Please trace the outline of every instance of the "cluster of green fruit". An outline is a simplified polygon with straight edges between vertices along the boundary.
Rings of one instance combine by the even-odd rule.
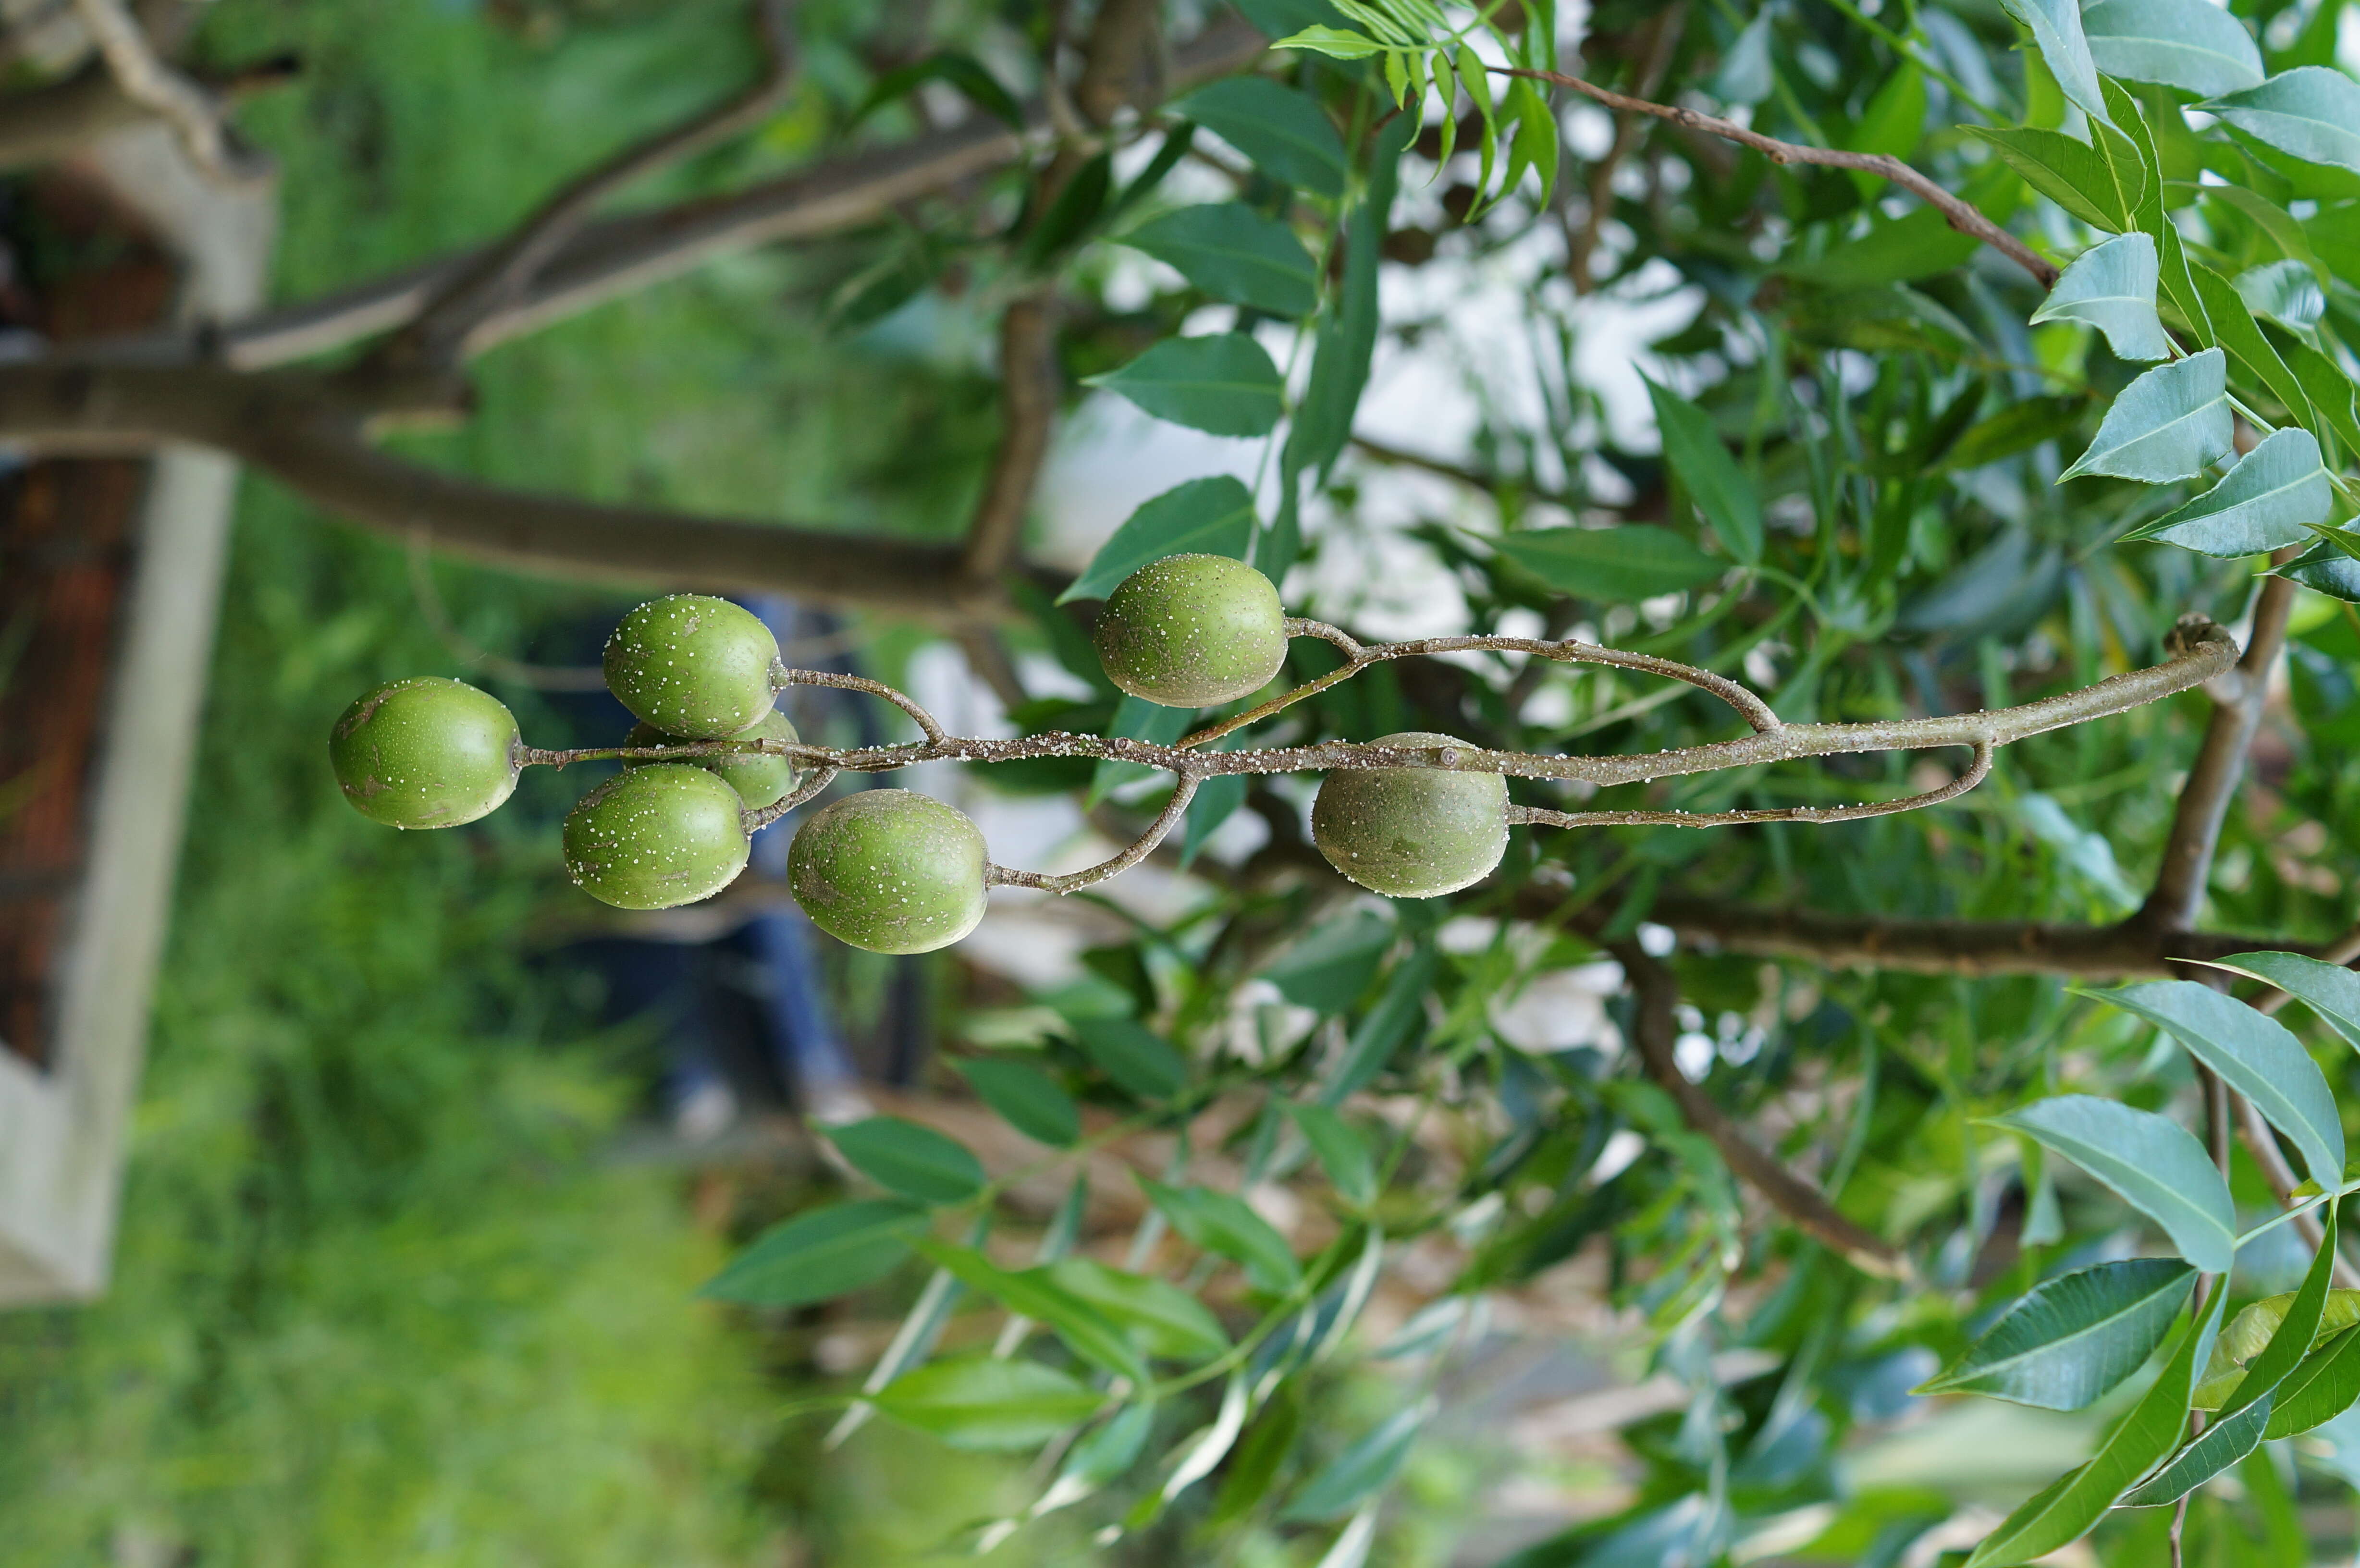
[[[625,770],[580,800],[563,825],[564,865],[581,888],[616,908],[655,910],[707,898],[730,885],[748,864],[752,830],[770,822],[798,784],[797,733],[773,703],[788,679],[772,633],[749,612],[719,598],[676,593],[627,614],[605,647],[607,687],[639,721],[621,749],[642,753],[694,747],[683,760],[624,755]],[[981,920],[993,874],[980,830],[963,812],[910,790],[856,791],[810,815],[789,849],[789,887],[815,925],[850,944],[888,954],[926,952],[959,941]],[[359,698],[333,726],[330,757],[345,799],[371,820],[399,828],[447,828],[481,819],[509,799],[523,765],[574,758],[530,753],[506,705],[464,682],[432,677],[390,681]],[[1284,664],[1289,630],[1274,586],[1252,568],[1227,558],[1181,554],[1147,565],[1115,588],[1097,623],[1097,645],[1109,677],[1120,689],[1157,703],[1193,708],[1235,702],[1267,686]],[[1379,893],[1422,898],[1455,890],[1486,877],[1503,855],[1508,823],[1505,781],[1496,775],[1409,768],[1335,771],[1319,787],[1312,815],[1314,840],[1339,872]],[[1417,732],[1383,737],[1382,745],[1448,748],[1451,737]]]

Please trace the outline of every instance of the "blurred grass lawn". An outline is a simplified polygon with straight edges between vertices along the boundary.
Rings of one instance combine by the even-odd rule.
[[[360,690],[398,673],[463,673],[417,614],[400,552],[322,522],[267,484],[245,485],[204,745],[130,1174],[115,1290],[93,1308],[0,1316],[0,1565],[139,1562],[143,1541],[191,1549],[190,1561],[258,1568],[359,1564],[682,1564],[780,1560],[779,1520],[757,1497],[781,1389],[764,1383],[753,1338],[691,1299],[724,1248],[691,1222],[676,1175],[599,1167],[593,1155],[635,1091],[616,1047],[589,1038],[522,962],[518,938],[543,899],[557,896],[552,787],[477,831],[399,835],[366,824],[337,800],[322,750],[328,724]],[[429,460],[516,482],[839,524],[922,530],[959,515],[989,427],[986,393],[970,376],[847,354],[812,327],[807,259],[759,256],[724,264],[503,351],[482,365],[483,415],[465,431],[414,443]],[[286,169],[279,293],[292,299],[494,233],[568,170],[735,82],[744,55],[736,1],[629,7],[538,43],[448,0],[219,0],[202,43],[223,60],[295,47],[307,60],[302,83],[252,105],[244,123]],[[875,1428],[827,1470],[771,1491],[801,1493],[827,1563],[898,1562],[989,1505],[1012,1471]],[[437,572],[467,633],[491,647],[521,651],[537,626],[628,602],[443,565]],[[755,149],[683,171],[673,188],[734,178],[792,157],[823,118],[808,100]],[[533,734],[530,695],[504,691]]]

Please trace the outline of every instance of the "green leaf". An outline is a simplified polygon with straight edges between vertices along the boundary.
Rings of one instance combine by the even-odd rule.
[[[1113,192],[1111,155],[1102,152],[1087,159],[1062,186],[1053,201],[1024,240],[1025,263],[1035,268],[1046,268],[1093,234],[1109,212],[1109,201]]]
[[[2012,403],[1970,427],[1939,460],[1942,470],[1968,470],[2009,457],[2056,438],[2060,429],[2068,429],[2084,406],[2082,399],[2067,397],[2038,397]]]
[[[2201,107],[2271,147],[2307,161],[2360,171],[2360,85],[2336,69],[2307,65],[2280,73],[2254,87],[2209,101]]]
[[[2074,215],[2100,228],[2118,233],[2135,229],[2137,191],[2124,192],[2114,168],[2094,147],[2060,132],[2027,128],[1999,128],[1968,125],[1960,128],[1991,145],[2030,186]]]
[[[1349,166],[1345,147],[1324,110],[1311,98],[1264,77],[1249,75],[1224,78],[1187,96],[1177,110],[1229,142],[1273,178],[1330,198],[1344,194]]]
[[[2095,69],[2111,76],[2172,86],[2197,95],[2212,96],[2258,85],[2264,79],[2263,60],[2254,40],[2236,18],[2206,0],[2104,0],[2082,12],[2081,20]]]
[[[1980,1392],[2047,1410],[2083,1410],[2137,1369],[2164,1338],[2193,1286],[2194,1270],[2178,1259],[2139,1258],[2099,1265],[2042,1282],[2013,1306],[1951,1367],[1916,1392]]]
[[[2288,363],[2319,414],[2322,429],[2342,443],[2347,459],[2360,460],[2360,407],[2355,407],[2355,387],[2322,351],[2306,343],[2292,344]]]
[[[1169,212],[1120,237],[1120,242],[1173,266],[1193,285],[1214,299],[1252,307],[1284,318],[1307,317],[1317,307],[1317,271],[1312,257],[1287,225],[1237,201],[1188,206]]]
[[[2158,981],[2096,995],[2164,1029],[2256,1107],[2296,1145],[2312,1179],[2326,1186],[2340,1183],[2344,1165],[2344,1139],[2335,1100],[2323,1074],[2292,1034],[2268,1016],[2194,981]]]
[[[2266,1392],[2254,1402],[2215,1419],[2161,1470],[2119,1500],[2118,1506],[2129,1508],[2165,1506],[2175,1502],[2200,1485],[2244,1459],[2258,1446],[2271,1419],[2272,1396]]]
[[[1340,1195],[1354,1207],[1364,1207],[1374,1200],[1377,1192],[1374,1155],[1363,1132],[1328,1107],[1307,1103],[1286,1103],[1285,1111],[1295,1120]]]
[[[1289,1521],[1314,1522],[1336,1519],[1351,1511],[1363,1499],[1390,1483],[1400,1468],[1422,1428],[1431,1420],[1437,1406],[1431,1397],[1395,1412],[1338,1455],[1295,1495],[1282,1514]]]
[[[1075,1444],[1053,1484],[1026,1513],[1027,1519],[1036,1519],[1089,1497],[1131,1469],[1140,1457],[1152,1429],[1154,1407],[1148,1403],[1128,1404]]]
[[[1239,1261],[1256,1288],[1271,1294],[1284,1294],[1301,1281],[1301,1269],[1284,1237],[1239,1197],[1201,1187],[1171,1187],[1142,1175],[1136,1180],[1175,1230],[1196,1247]]]
[[[2212,962],[2212,966],[2248,975],[2288,992],[2353,1045],[2360,1048],[2360,973],[2303,955],[2281,953],[2259,952],[2234,955]]]
[[[1120,1017],[1074,1019],[1069,1024],[1076,1044],[1107,1076],[1135,1097],[1151,1100],[1170,1099],[1185,1088],[1188,1078],[1186,1062],[1172,1046],[1133,1019]]]
[[[854,1169],[891,1191],[928,1204],[956,1203],[971,1197],[982,1187],[986,1174],[974,1155],[954,1139],[932,1128],[893,1116],[879,1116],[822,1129]]]
[[[1346,227],[1344,272],[1337,301],[1320,322],[1311,370],[1284,451],[1284,487],[1291,491],[1297,474],[1325,475],[1349,441],[1352,422],[1371,369],[1379,324],[1378,281],[1380,253],[1395,192],[1400,158],[1415,134],[1412,118],[1400,114],[1376,134],[1366,190]],[[1274,581],[1292,561],[1275,562]]]
[[[2217,347],[2145,372],[2118,396],[2089,448],[2060,477],[2060,481],[2086,474],[2103,474],[2157,483],[2191,477],[2232,451],[2232,417],[2226,397],[2226,355]]]
[[[2005,8],[2030,29],[2040,54],[2068,100],[2082,109],[2094,122],[2112,123],[2085,34],[2078,0],[2001,0]]]
[[[2254,1301],[2231,1319],[2221,1334],[2199,1384],[2195,1404],[2198,1409],[2220,1409],[2234,1392],[2246,1365],[2266,1351],[2299,1299],[2300,1291],[2289,1291]],[[2360,1323],[2360,1290],[2330,1289],[2311,1348],[2315,1352],[2332,1336]],[[2218,1394],[2208,1401],[2208,1392]]]
[[[804,1212],[765,1231],[698,1293],[705,1297],[752,1306],[780,1308],[826,1300],[882,1278],[911,1255],[912,1239],[924,1232],[925,1216],[919,1209],[899,1202],[880,1200],[840,1203]]]
[[[2215,486],[2175,510],[2124,536],[2124,540],[2152,539],[2225,559],[2236,559],[2310,539],[2310,527],[2327,520],[2333,494],[2318,443],[2305,429],[2290,427],[2275,431],[2238,462]]]
[[[1289,1002],[1326,1014],[1343,1012],[1367,990],[1397,933],[1393,924],[1363,909],[1321,924],[1285,949],[1262,973]]]
[[[2300,383],[2259,329],[2246,302],[2228,280],[2205,267],[2191,266],[2189,277],[2204,307],[2212,342],[2234,354],[2286,405],[2299,422],[2311,423],[2315,418]]]
[[[1078,1110],[1070,1095],[1045,1074],[1020,1063],[987,1058],[956,1060],[953,1064],[983,1100],[1008,1123],[1027,1137],[1050,1147],[1069,1148],[1077,1140],[1080,1131]]]
[[[1020,134],[1024,130],[1023,112],[1011,94],[973,57],[955,51],[945,51],[890,71],[880,77],[851,119],[856,126],[878,108],[905,95],[926,81],[941,81],[957,89],[980,108]]]
[[[1240,1443],[1226,1469],[1208,1522],[1215,1529],[1238,1522],[1251,1513],[1268,1494],[1294,1448],[1302,1428],[1303,1402],[1295,1383],[1283,1384]]]
[[[1724,446],[1710,415],[1691,400],[1644,376],[1657,419],[1665,458],[1690,498],[1732,558],[1750,566],[1759,561],[1763,544],[1763,519],[1754,488]]]
[[[2034,324],[2060,319],[2087,321],[2100,329],[2116,357],[2134,362],[2169,359],[2172,349],[2157,310],[2158,261],[2154,240],[2145,233],[2134,232],[2105,240],[2085,251],[2067,267],[2030,320]]]
[[[2232,279],[2233,286],[2255,315],[2272,321],[2293,333],[2311,332],[2325,315],[2325,299],[2317,276],[2307,263],[2289,258],[2251,267]]]
[[[2224,1181],[2193,1135],[2161,1116],[2090,1096],[2075,1094],[2049,1098],[1990,1121],[2021,1132],[2070,1160],[2158,1223],[2186,1258],[2206,1272],[2226,1273],[2234,1258],[2234,1211]]]
[[[1256,523],[1253,497],[1242,483],[1230,475],[1189,480],[1142,504],[1098,550],[1085,572],[1058,596],[1056,603],[1105,597],[1136,571],[1173,554],[1199,553],[1245,560]]]
[[[1326,26],[1313,26],[1275,41],[1272,48],[1304,49],[1342,60],[1357,60],[1380,52],[1382,45],[1350,30]]]
[[[1083,1360],[1143,1388],[1152,1378],[1145,1363],[1124,1332],[1090,1303],[1065,1289],[1045,1268],[1013,1272],[998,1268],[976,1249],[922,1238],[916,1245],[918,1250],[967,1287],[995,1299],[1012,1312],[1046,1324]]]
[[[1770,96],[1775,87],[1771,44],[1772,10],[1764,9],[1746,24],[1722,55],[1721,65],[1708,91],[1727,105],[1755,105]]]
[[[1039,1445],[1088,1417],[1105,1402],[1105,1396],[1043,1364],[1025,1360],[969,1356],[934,1361],[894,1380],[872,1398],[885,1415],[937,1437],[953,1447],[975,1450],[1021,1449]]]
[[[1345,1051],[1318,1101],[1332,1109],[1376,1077],[1396,1051],[1426,1021],[1426,1003],[1439,961],[1433,948],[1420,945],[1397,964],[1379,997],[1349,1035]]]
[[[1087,384],[1113,390],[1157,418],[1218,436],[1244,437],[1267,435],[1275,427],[1282,410],[1283,385],[1279,372],[1259,343],[1240,333],[1224,333],[1163,340],[1120,369],[1090,378]]]
[[[2360,603],[2360,562],[2323,540],[2321,545],[2274,572],[2324,594],[2351,603]]]
[[[2187,1333],[2162,1374],[2087,1463],[2065,1475],[2016,1509],[1970,1556],[1964,1568],[1994,1568],[2030,1562],[2073,1541],[2088,1531],[2130,1485],[2177,1445],[2183,1427],[2198,1366],[2207,1354],[2226,1301],[2226,1290],[2215,1290],[2204,1317]]]
[[[1973,256],[1981,242],[1952,228],[1939,209],[1920,206],[1898,218],[1877,218],[1860,237],[1842,239],[1819,256],[1786,265],[1781,268],[1789,276],[1825,286],[1841,288],[1918,279],[1950,271]]]
[[[1047,1273],[1059,1286],[1123,1328],[1148,1356],[1198,1363],[1226,1353],[1231,1345],[1217,1317],[1194,1296],[1167,1281],[1113,1269],[1087,1258],[1066,1258],[1047,1266]]]
[[[2305,1432],[2344,1412],[2360,1400],[2360,1330],[2347,1330],[2313,1352],[2291,1373],[2272,1395],[2272,1414],[2264,1438],[2274,1441]]]
[[[2347,201],[2323,207],[2301,223],[2302,232],[2313,254],[2336,276],[2360,289],[2360,202]]]
[[[1497,541],[1500,552],[1551,587],[1576,597],[1608,603],[1636,601],[1699,586],[1718,578],[1728,568],[1678,534],[1653,525],[1635,524],[1601,528],[1571,527],[1511,533]]]

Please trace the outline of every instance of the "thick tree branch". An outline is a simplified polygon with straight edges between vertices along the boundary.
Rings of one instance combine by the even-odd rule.
[[[124,0],[75,0],[78,15],[124,95],[169,123],[193,164],[209,178],[226,181],[254,179],[268,169],[268,162],[238,147],[228,128],[221,102],[209,91],[160,59]]]
[[[962,573],[979,586],[996,582],[1014,562],[1040,473],[1047,454],[1061,392],[1056,356],[1056,307],[1053,295],[1046,289],[1015,299],[1005,310],[1000,340],[1004,426],[1001,440],[962,549]]]
[[[1951,227],[1995,248],[2030,274],[2045,288],[2054,285],[2057,269],[1965,201],[1942,189],[1928,178],[1892,156],[1821,148],[1771,138],[1732,122],[1686,108],[1653,103],[1598,87],[1579,78],[1557,72],[1492,66],[1493,72],[1541,81],[1571,89],[1618,111],[1652,116],[1688,129],[1708,133],[1759,151],[1778,164],[1797,163],[1857,170],[1878,176],[1908,191],[1941,212]]]
[[[1680,1071],[1677,1057],[1677,985],[1669,969],[1631,940],[1607,943],[1632,985],[1637,1003],[1633,1041],[1648,1076],[1674,1099],[1688,1126],[1711,1141],[1732,1171],[1808,1235],[1865,1271],[1885,1278],[1907,1279],[1914,1273],[1903,1251],[1841,1214],[1817,1187],[1789,1171],[1775,1155],[1754,1143],[1725,1111]]]

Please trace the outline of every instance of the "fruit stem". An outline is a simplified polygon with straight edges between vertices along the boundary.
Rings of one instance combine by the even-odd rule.
[[[1113,857],[1080,871],[1059,876],[1021,870],[987,863],[986,886],[1020,886],[1062,895],[1108,879],[1133,866],[1152,853],[1181,821],[1201,780],[1185,773],[1178,777],[1171,798],[1150,827],[1134,842]]]

